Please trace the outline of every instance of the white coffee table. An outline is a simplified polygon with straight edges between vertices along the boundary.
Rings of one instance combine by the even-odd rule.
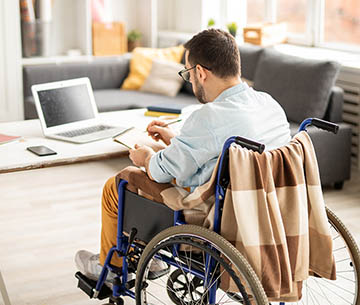
[[[47,167],[52,166],[69,164],[81,162],[99,160],[127,156],[128,150],[123,146],[115,142],[111,138],[84,144],[76,144],[45,138],[42,133],[39,120],[28,120],[24,121],[0,123],[0,133],[22,136],[22,139],[13,142],[0,145],[0,173],[12,172],[16,171]],[[100,116],[102,121],[107,124],[129,127],[134,126],[145,130],[148,123],[155,118],[144,116],[145,109],[130,110],[101,113]],[[45,145],[57,152],[56,155],[40,157],[26,150],[27,146],[36,146],[38,145]]]

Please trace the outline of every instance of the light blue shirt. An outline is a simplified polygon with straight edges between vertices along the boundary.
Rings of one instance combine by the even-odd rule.
[[[169,146],[153,155],[149,163],[149,171],[154,180],[160,183],[170,182],[174,177],[178,186],[190,187],[194,188],[207,182],[210,178],[224,143],[231,136],[242,136],[264,144],[267,151],[287,144],[290,140],[290,131],[286,116],[280,105],[268,94],[254,90],[245,83],[241,83],[224,91],[212,102],[205,104],[199,109],[193,112],[184,123],[179,135],[173,138]]]

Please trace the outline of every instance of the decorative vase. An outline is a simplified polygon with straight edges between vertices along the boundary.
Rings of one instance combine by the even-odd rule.
[[[141,46],[140,41],[141,40],[137,40],[135,41],[128,41],[128,52],[132,52],[134,48],[139,47]]]

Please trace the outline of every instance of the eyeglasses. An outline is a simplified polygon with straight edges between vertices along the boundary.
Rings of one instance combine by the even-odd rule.
[[[178,72],[179,76],[183,78],[182,79],[186,82],[190,82],[190,73],[189,71],[196,68],[197,65],[195,65],[187,69],[184,69]],[[211,69],[204,66],[200,64],[198,64],[202,67],[210,71],[211,71]]]

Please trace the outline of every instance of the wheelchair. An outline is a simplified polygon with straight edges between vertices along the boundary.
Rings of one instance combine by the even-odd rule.
[[[109,251],[99,279],[95,281],[78,272],[75,275],[78,280],[78,287],[91,298],[108,299],[108,304],[122,305],[124,295],[135,299],[136,304],[174,304],[178,305],[213,304],[253,304],[264,305],[270,303],[255,272],[241,253],[229,242],[219,235],[221,223],[222,205],[229,180],[228,167],[228,149],[232,143],[262,153],[265,145],[240,137],[231,137],[225,143],[220,157],[215,194],[215,210],[213,231],[195,225],[185,224],[182,211],[174,211],[164,205],[145,198],[126,189],[127,181],[121,179],[119,187],[117,242]],[[333,241],[333,254],[336,266],[336,280],[332,281],[313,275],[303,282],[302,299],[296,304],[307,304],[322,305],[341,304],[360,305],[359,281],[360,277],[360,254],[357,244],[348,229],[330,209],[326,207],[326,211]],[[299,131],[306,131],[306,127],[310,125],[335,133],[339,130],[336,124],[317,119],[306,119],[300,126]],[[169,270],[166,276],[149,280],[150,263],[159,260],[167,264]],[[120,268],[110,264],[113,254],[123,258],[123,266]],[[104,284],[109,270],[116,274],[111,287]],[[227,287],[222,281],[223,277],[229,279]],[[137,279],[130,279],[130,274],[135,274]]]

